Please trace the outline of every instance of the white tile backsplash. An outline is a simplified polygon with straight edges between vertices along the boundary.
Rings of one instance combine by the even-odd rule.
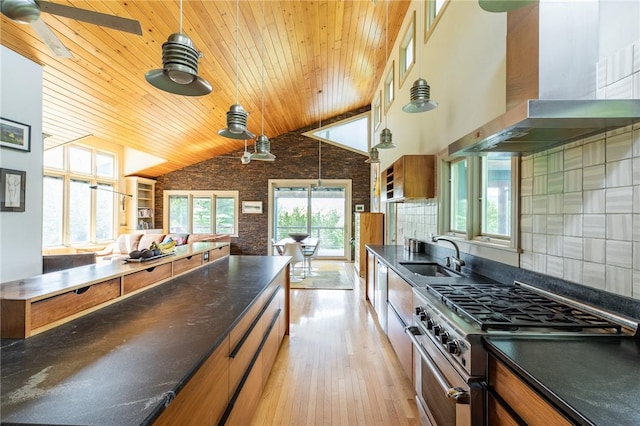
[[[632,254],[633,250],[633,243],[630,241],[624,241],[606,240],[606,258],[607,264],[627,268],[632,268],[633,258]]]
[[[576,236],[581,237],[583,234],[583,215],[564,215],[564,235],[569,236]]]
[[[582,181],[583,177],[583,169],[573,169],[575,170],[564,171],[564,191],[569,192],[582,191],[583,189]]]
[[[569,148],[564,151],[564,169],[565,171],[582,168],[583,164],[583,150],[582,146],[576,146],[578,147]]]
[[[583,189],[587,190],[605,188],[606,183],[605,172],[606,169],[604,164],[600,164],[592,166],[586,167],[583,170]]]
[[[617,161],[630,158],[632,157],[632,133],[628,132],[629,133],[624,133],[613,136],[606,139],[606,161],[609,162]]]
[[[633,181],[633,163],[632,159],[628,159],[624,160],[616,161],[606,163],[606,184],[607,188],[626,186],[632,185]]]
[[[600,190],[596,190],[584,191],[583,196],[584,214],[594,214],[605,213],[605,208],[606,190],[602,189]]]
[[[606,265],[597,263],[583,262],[583,284],[595,288],[602,290],[605,290],[606,284]]]
[[[606,214],[594,215],[588,214],[583,216],[583,237],[588,238],[600,238],[604,239],[606,236]]]
[[[605,152],[605,139],[600,139],[595,141],[588,143],[583,146],[583,166],[586,167],[602,164],[606,161]]]
[[[567,237],[566,235],[563,239],[563,247],[564,257],[574,259],[583,259],[583,239],[578,237]]]
[[[610,240],[631,241],[633,237],[633,215],[629,213],[630,214],[611,214],[607,215],[607,227],[606,238]]]
[[[606,266],[606,290],[621,295],[631,297],[633,285],[632,283],[633,277],[633,269],[625,268],[614,266]]]
[[[605,205],[607,214],[618,213],[632,213],[633,201],[633,187],[629,186],[624,187],[614,188],[609,188],[606,190]]]
[[[563,193],[563,213],[572,214],[576,214],[583,213],[583,192],[573,192],[569,193]]]
[[[590,262],[604,264],[606,260],[606,240],[602,239],[588,238],[584,238],[584,260]]]

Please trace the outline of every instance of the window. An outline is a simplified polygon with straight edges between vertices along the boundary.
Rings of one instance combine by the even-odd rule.
[[[115,154],[84,146],[71,144],[44,150],[43,205],[43,249],[78,244],[106,242],[115,239],[117,220],[117,182],[117,164]]]
[[[438,17],[444,12],[445,7],[448,3],[449,0],[425,0],[425,41],[429,37],[430,33],[435,25]]]
[[[395,96],[394,87],[394,68],[395,64],[392,60],[391,67],[389,71],[385,80],[385,85],[384,83],[385,91],[385,113],[389,109],[393,101]]]
[[[212,233],[237,235],[238,223],[238,191],[164,191],[164,210],[169,213],[164,218],[164,227],[168,229],[170,233]]]
[[[374,130],[378,128],[381,123],[381,117],[382,113],[381,108],[381,94],[379,94],[374,101],[373,106],[373,116]]]
[[[466,234],[467,228],[468,197],[467,184],[467,160],[460,160],[451,164],[450,189],[451,198],[450,219],[450,231],[458,233]]]
[[[415,62],[415,10],[411,21],[400,46],[399,75],[401,84],[403,83],[409,71]]]
[[[449,174],[448,178],[449,202],[443,203],[449,212],[443,216],[449,219],[445,227],[449,234],[472,240],[514,245],[513,230],[515,229],[514,204],[515,196],[513,191],[517,177],[517,158],[504,153],[496,152],[480,157],[469,157],[450,162],[448,169]]]
[[[511,233],[511,157],[502,153],[493,153],[481,158],[481,172],[482,176],[481,183],[481,201],[480,206],[481,216],[480,220],[481,226],[481,236],[509,237]]]

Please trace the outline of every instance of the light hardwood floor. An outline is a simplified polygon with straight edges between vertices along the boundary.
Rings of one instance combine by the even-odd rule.
[[[375,322],[375,314],[364,299],[365,289],[364,280],[357,277],[351,263],[344,263],[349,279],[355,280],[354,290],[291,290],[291,321],[290,336],[285,337],[253,420],[252,425],[419,425],[418,414],[414,399],[415,395],[411,382],[405,375],[387,339]]]

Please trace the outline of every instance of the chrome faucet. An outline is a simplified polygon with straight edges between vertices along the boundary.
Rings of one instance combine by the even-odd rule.
[[[446,241],[450,243],[454,246],[455,251],[455,255],[453,258],[447,257],[445,259],[445,266],[450,267],[453,261],[455,271],[461,272],[461,267],[465,265],[465,263],[460,257],[460,253],[458,245],[453,240],[439,236],[432,236],[432,241],[436,243],[441,240]]]

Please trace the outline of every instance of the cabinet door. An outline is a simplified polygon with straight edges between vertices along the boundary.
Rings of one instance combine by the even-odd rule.
[[[407,325],[413,325],[413,295],[412,286],[391,269],[388,270],[388,297],[389,301],[393,306],[402,320]]]

